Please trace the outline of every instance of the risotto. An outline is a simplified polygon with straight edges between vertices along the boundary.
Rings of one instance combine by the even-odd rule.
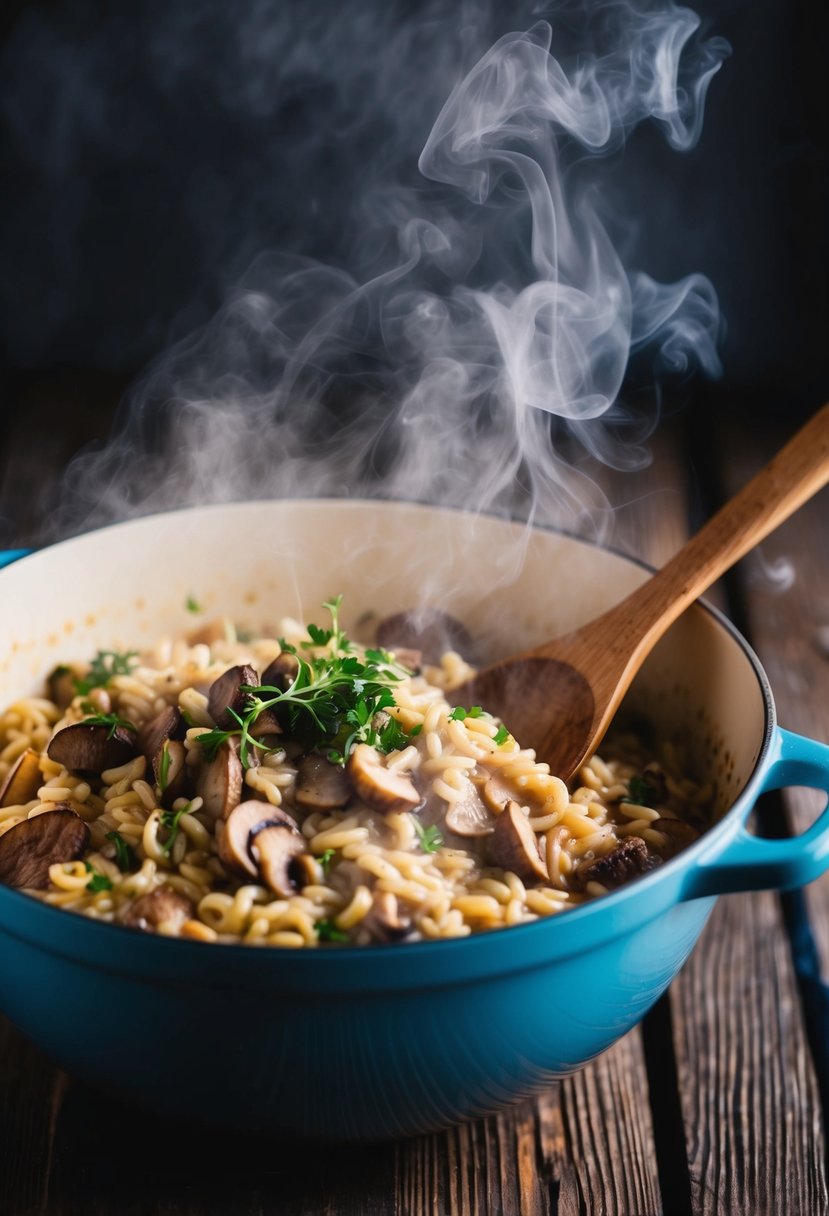
[[[148,653],[100,651],[88,665],[57,668],[48,679],[48,696],[21,698],[0,717],[0,880],[59,908],[146,931],[204,941],[303,948],[328,943],[370,944],[454,937],[556,915],[646,873],[694,840],[707,823],[713,790],[687,776],[685,758],[670,743],[648,748],[641,734],[617,734],[567,785],[482,707],[456,704],[452,694],[475,673],[457,651],[414,650],[404,628],[381,630],[382,649],[357,645],[341,630],[337,600],[325,604],[330,619],[323,627],[284,620],[274,636],[249,636],[223,620],[181,639],[163,639]]]

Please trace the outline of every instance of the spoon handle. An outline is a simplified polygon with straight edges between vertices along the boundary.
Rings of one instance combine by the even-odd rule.
[[[675,619],[719,577],[784,521],[829,481],[829,406],[827,402],[759,472],[699,530],[650,581],[605,615],[605,621],[613,615],[618,625],[625,628],[628,639],[649,649]]]

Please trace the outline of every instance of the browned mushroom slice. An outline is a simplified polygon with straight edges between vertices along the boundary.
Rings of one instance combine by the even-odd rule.
[[[501,774],[496,772],[485,783],[482,790],[483,798],[486,804],[494,814],[499,814],[510,800],[518,800],[521,796],[514,786],[507,782]]]
[[[231,812],[241,802],[244,776],[242,765],[237,751],[230,741],[226,741],[218,748],[215,758],[208,762],[203,762],[199,769],[196,785],[197,794],[202,798],[204,810],[214,819],[226,819]]]
[[[369,807],[385,814],[412,810],[420,804],[422,800],[410,777],[388,769],[381,754],[368,745],[360,743],[354,748],[346,762],[346,772],[356,793]]]
[[[377,891],[374,895],[372,905],[361,923],[363,927],[369,931],[373,939],[381,942],[388,943],[402,940],[411,934],[413,929],[411,919],[406,916],[400,917],[397,898],[393,893]]]
[[[272,747],[276,745],[276,737],[282,734],[282,728],[273,709],[265,709],[257,715],[250,727],[250,732],[253,737]]]
[[[287,898],[298,890],[298,874],[293,865],[306,850],[307,842],[301,834],[287,825],[275,824],[265,826],[256,832],[250,843],[250,849],[265,885],[280,897]]]
[[[192,790],[191,775],[186,765],[186,750],[183,743],[169,738],[162,746],[152,763],[152,769],[162,804],[170,808],[178,797],[187,797],[188,787]]]
[[[445,824],[448,829],[460,836],[469,837],[485,836],[493,832],[495,824],[495,817],[483,803],[477,789],[470,781],[466,780],[464,793],[456,802],[449,804],[445,816]]]
[[[628,836],[608,854],[595,860],[580,868],[577,874],[578,881],[583,884],[594,881],[609,889],[615,889],[630,880],[649,871],[659,864],[659,859],[650,855],[644,840],[637,836]]]
[[[10,770],[0,790],[0,807],[4,807],[21,805],[35,798],[43,780],[40,770],[38,753],[29,748],[24,751]]]
[[[348,803],[352,795],[352,785],[342,766],[332,763],[319,754],[311,753],[304,756],[298,763],[295,790],[295,801],[304,808],[327,810],[341,808]]]
[[[324,874],[320,862],[309,853],[303,851],[293,859],[290,868],[290,876],[294,881],[297,889],[302,889],[307,886],[317,884],[323,880]]]
[[[668,845],[667,851],[669,856],[672,856],[693,843],[700,837],[696,829],[683,820],[663,817],[651,822],[648,826],[667,837]]]
[[[24,820],[6,831],[0,838],[0,883],[17,888],[46,888],[49,883],[49,867],[54,864],[72,861],[81,857],[88,846],[90,833],[86,824],[68,805],[56,803],[54,809]]]
[[[236,806],[218,830],[217,836],[219,856],[226,865],[237,873],[253,878],[258,877],[258,872],[251,849],[252,839],[266,827],[281,826],[289,828],[302,840],[294,820],[285,812],[265,802],[257,800],[248,800]]]
[[[185,922],[195,915],[195,907],[191,900],[171,887],[165,885],[157,888],[133,901],[118,918],[121,924],[147,932],[157,932],[163,929],[172,934],[177,934]]]
[[[117,767],[134,758],[138,750],[136,731],[122,725],[92,724],[82,721],[63,728],[56,732],[46,748],[48,757],[73,772],[99,774],[107,769]]]
[[[62,710],[66,709],[74,698],[77,692],[77,682],[83,678],[83,668],[79,666],[59,665],[47,676],[47,689],[49,698]]]
[[[518,803],[511,800],[495,821],[494,829],[488,844],[488,855],[492,863],[514,874],[524,882],[534,883],[549,878],[547,867],[540,854],[536,835]]]
[[[176,706],[168,706],[141,729],[139,736],[139,745],[149,764],[154,765],[159,754],[165,742],[169,740],[182,741],[186,733],[186,723],[180,709]]]
[[[399,650],[404,649],[420,651],[425,662],[432,664],[438,663],[442,655],[450,650],[456,651],[468,659],[473,655],[474,644],[470,635],[463,624],[448,614],[432,607],[395,614],[379,622],[376,635],[378,646],[388,650]]]
[[[229,669],[216,679],[210,689],[208,700],[208,711],[212,719],[220,729],[227,730],[237,725],[233,714],[243,715],[247,706],[248,694],[242,690],[244,686],[259,686],[259,676],[255,669],[248,665],[237,665]]]
[[[283,652],[267,666],[262,675],[261,684],[265,686],[274,687],[281,691],[285,691],[293,681],[298,671],[299,665],[297,657],[287,652]]]

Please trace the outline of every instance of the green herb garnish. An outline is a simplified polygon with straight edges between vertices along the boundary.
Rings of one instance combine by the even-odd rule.
[[[97,892],[109,890],[113,889],[113,883],[107,876],[94,868],[89,862],[85,862],[85,869],[91,876],[86,885],[86,889],[93,892]]]
[[[233,729],[207,731],[198,736],[198,741],[210,760],[226,740],[234,736],[240,740],[239,752],[243,767],[249,767],[250,749],[254,747],[266,752],[275,750],[255,737],[255,720],[265,710],[274,709],[285,731],[309,750],[316,748],[334,762],[343,763],[354,746],[362,741],[383,751],[396,750],[407,738],[396,722],[374,719],[380,712],[394,705],[393,686],[405,678],[406,673],[386,651],[367,651],[363,659],[358,658],[339,623],[341,597],[325,602],[332,619],[332,628],[309,627],[310,642],[305,647],[324,647],[324,654],[307,658],[299,655],[295,647],[280,640],[283,651],[297,657],[297,671],[287,690],[271,686],[243,686],[247,699],[243,714],[231,713],[237,725]]]
[[[197,614],[203,611],[202,607],[196,599],[192,595],[188,595],[185,602],[186,610],[194,614]]]
[[[497,730],[493,738],[493,740],[499,748],[507,742],[510,737],[510,734],[507,728],[502,724]]]
[[[108,741],[113,738],[117,729],[123,727],[135,732],[136,727],[129,721],[120,717],[114,713],[105,714],[99,713],[84,718],[80,724],[90,726],[97,726],[101,725],[110,727],[107,737]]]
[[[474,718],[481,718],[484,714],[484,710],[479,706],[473,706],[469,709],[459,706],[452,710],[449,716],[449,720],[464,721],[467,717]]]
[[[327,942],[345,942],[349,940],[347,933],[337,928],[332,919],[325,919],[320,921],[316,924],[319,940]]]
[[[137,867],[137,859],[133,849],[121,835],[119,831],[115,830],[107,833],[105,838],[113,843],[116,851],[116,862],[119,868],[123,871],[128,871]]]
[[[658,791],[648,784],[645,779],[639,776],[633,776],[629,782],[629,794],[627,800],[630,804],[652,807],[658,799]]]
[[[434,825],[424,827],[415,816],[411,816],[412,821],[417,835],[419,843],[424,852],[431,854],[435,853],[442,847],[444,840],[442,835],[438,828]]]
[[[182,816],[190,810],[191,803],[189,802],[177,810],[163,811],[160,818],[163,826],[168,830],[169,834],[167,839],[161,847],[162,852],[169,857],[180,830],[180,821]]]
[[[319,857],[318,860],[324,874],[328,874],[331,863],[335,855],[335,850],[330,848],[324,851]]]
[[[162,749],[161,756],[159,761],[158,784],[159,789],[162,794],[165,792],[168,784],[170,763],[169,740],[165,740]]]
[[[99,650],[91,661],[89,670],[84,677],[76,679],[75,684],[76,695],[86,695],[94,688],[106,686],[115,675],[128,675],[137,664],[138,652],[130,651],[123,653],[106,650]]]

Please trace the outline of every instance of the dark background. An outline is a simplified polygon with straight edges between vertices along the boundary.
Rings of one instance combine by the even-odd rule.
[[[499,35],[557,11],[536,3],[418,4],[399,0],[294,2],[209,0],[105,5],[83,0],[16,3],[5,7],[0,54],[0,106],[6,187],[0,197],[0,357],[3,367],[3,430],[7,444],[21,441],[20,421],[58,433],[67,453],[107,430],[122,391],[148,361],[208,319],[259,251],[288,250],[348,268],[364,259],[372,235],[361,202],[372,182],[391,178],[420,189],[415,161],[433,120],[458,75]],[[716,385],[692,385],[676,397],[682,409],[735,412],[749,422],[760,415],[807,416],[829,393],[827,274],[827,6],[800,0],[708,0],[696,5],[709,33],[727,37],[734,51],[710,87],[701,143],[680,156],[646,123],[608,168],[608,184],[629,224],[629,262],[664,280],[701,270],[716,286],[726,326],[721,352],[726,373]],[[9,543],[20,523],[6,478],[2,542]]]

